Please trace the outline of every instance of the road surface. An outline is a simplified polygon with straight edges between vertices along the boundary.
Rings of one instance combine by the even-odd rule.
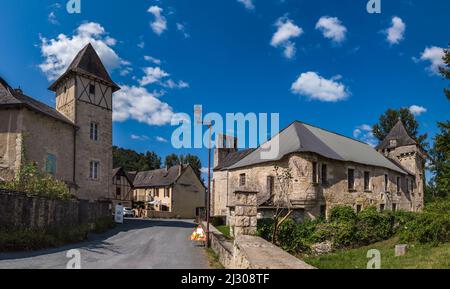
[[[5,253],[0,253],[0,269],[65,269],[70,259],[66,257],[68,251],[74,249],[79,250],[81,259],[81,269],[204,269],[208,268],[208,261],[204,249],[197,244],[188,240],[196,225],[192,221],[180,220],[153,220],[127,219],[124,224],[117,227],[104,234],[90,236],[88,241],[81,243],[58,248],[33,252]]]

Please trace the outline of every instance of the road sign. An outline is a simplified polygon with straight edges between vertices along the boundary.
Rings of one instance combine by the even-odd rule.
[[[116,205],[115,212],[115,222],[121,224],[123,224],[124,218],[124,207],[121,205]]]

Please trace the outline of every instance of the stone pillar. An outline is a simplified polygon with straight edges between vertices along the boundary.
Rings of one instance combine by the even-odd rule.
[[[234,193],[235,195],[235,215],[233,219],[233,233],[234,237],[241,235],[256,235],[257,231],[257,192],[244,192],[238,191]]]

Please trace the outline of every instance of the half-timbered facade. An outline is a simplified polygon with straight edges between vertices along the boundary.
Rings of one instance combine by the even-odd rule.
[[[128,174],[121,168],[117,168],[113,170],[112,177],[113,188],[111,197],[113,206],[114,207],[119,204],[121,204],[125,207],[129,208],[133,207],[133,183]]]

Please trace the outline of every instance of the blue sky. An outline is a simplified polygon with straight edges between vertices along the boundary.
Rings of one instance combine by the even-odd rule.
[[[445,0],[426,1],[412,0],[382,0],[382,14],[368,14],[366,8],[367,0],[314,1],[298,0],[219,0],[215,1],[197,0],[126,1],[82,0],[82,14],[67,14],[65,1],[2,1],[2,16],[0,20],[0,74],[13,86],[19,86],[29,95],[54,107],[54,95],[46,89],[53,79],[67,64],[78,47],[91,40],[111,71],[112,78],[125,89],[115,97],[116,105],[114,129],[114,144],[140,151],[152,150],[163,156],[173,152],[198,154],[206,166],[207,155],[205,150],[175,150],[169,142],[174,129],[169,123],[170,116],[179,112],[192,114],[194,104],[202,104],[205,112],[232,113],[240,112],[279,113],[282,128],[296,119],[369,142],[374,142],[365,125],[373,125],[387,108],[413,107],[421,126],[421,132],[427,132],[432,136],[436,131],[436,122],[448,119],[450,104],[442,93],[446,83],[432,71],[440,61],[439,57],[450,40],[450,27],[448,23],[449,2]]]

